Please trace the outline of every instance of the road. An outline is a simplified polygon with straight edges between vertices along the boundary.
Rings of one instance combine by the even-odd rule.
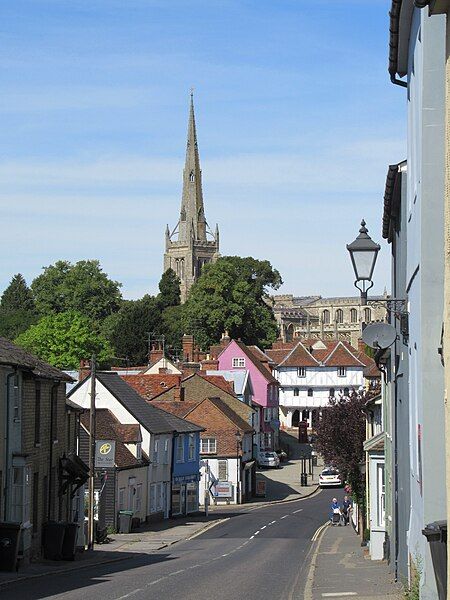
[[[59,599],[70,600],[174,600],[178,598],[191,600],[303,600],[303,589],[309,564],[308,557],[313,534],[327,519],[331,498],[337,491],[324,490],[315,496],[302,500],[266,506],[255,510],[230,511],[228,520],[193,539],[179,543],[155,554],[139,555],[113,564],[89,567],[73,572],[16,584],[0,592],[0,597],[15,600]]]

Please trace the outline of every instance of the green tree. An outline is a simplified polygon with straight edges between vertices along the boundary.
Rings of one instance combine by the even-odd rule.
[[[4,291],[0,301],[0,335],[12,339],[27,329],[31,325],[37,321],[37,315],[34,300],[31,290],[29,289],[23,276],[19,273],[14,276],[9,285]]]
[[[102,332],[114,348],[115,357],[128,359],[131,364],[147,364],[148,334],[152,332],[158,332],[161,324],[161,312],[156,298],[146,294],[142,299],[131,301],[125,301],[119,312],[107,318],[102,325]]]
[[[162,276],[159,285],[160,292],[157,297],[160,306],[162,310],[166,308],[180,305],[180,280],[172,269],[168,268]]]
[[[80,360],[88,358],[95,353],[100,366],[106,366],[110,360],[113,353],[111,347],[104,337],[93,332],[92,323],[87,317],[75,311],[69,311],[56,314],[51,314],[41,318],[38,322],[16,338],[15,342],[19,345],[56,367],[61,368],[78,369]]]
[[[45,268],[43,273],[34,279],[31,286],[34,296],[37,309],[41,315],[71,311],[77,311],[97,323],[118,310],[123,302],[120,291],[121,284],[108,278],[107,274],[103,272],[98,260],[83,260],[73,264],[67,261],[58,261],[53,265]]]
[[[216,262],[205,265],[200,278],[192,287],[183,309],[183,323],[185,332],[192,333],[200,346],[206,349],[210,345],[218,342],[223,332],[227,330],[233,338],[241,338],[245,343],[267,346],[277,339],[277,325],[271,309],[266,302],[268,288],[276,289],[283,283],[278,271],[274,269],[268,261],[260,261],[253,258],[223,257]]]
[[[182,348],[183,326],[183,308],[182,304],[177,306],[169,306],[162,312],[159,333],[165,337],[165,344],[168,355],[173,357],[179,354]]]

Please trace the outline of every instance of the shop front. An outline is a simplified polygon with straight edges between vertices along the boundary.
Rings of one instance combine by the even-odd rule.
[[[174,476],[172,480],[171,511],[172,516],[181,516],[193,513],[198,512],[199,508],[199,477],[198,473],[193,473],[195,474]]]

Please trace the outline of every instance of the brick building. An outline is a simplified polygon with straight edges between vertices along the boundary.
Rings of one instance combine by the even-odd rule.
[[[75,456],[79,423],[79,408],[71,403],[66,403],[65,383],[72,380],[69,376],[21,349],[4,338],[0,338],[0,427],[2,433],[0,437],[0,487],[3,493],[0,498],[0,521],[21,522],[20,553],[25,560],[38,558],[41,553],[43,524],[51,520],[62,521],[84,520],[84,515],[77,514],[70,495],[87,477],[87,467]]]

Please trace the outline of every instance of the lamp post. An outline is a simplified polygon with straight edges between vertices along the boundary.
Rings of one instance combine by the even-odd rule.
[[[381,248],[379,244],[375,243],[368,234],[368,230],[366,227],[366,222],[362,219],[358,237],[351,243],[347,245],[347,250],[349,251],[356,279],[354,283],[355,287],[360,291],[361,299],[361,305],[367,305],[367,291],[373,287],[372,277],[378,254]]]
[[[236,441],[236,448],[237,470],[237,474],[236,497],[236,504],[240,503],[240,456],[239,454],[241,442],[241,435],[240,431],[236,431],[235,435]]]

